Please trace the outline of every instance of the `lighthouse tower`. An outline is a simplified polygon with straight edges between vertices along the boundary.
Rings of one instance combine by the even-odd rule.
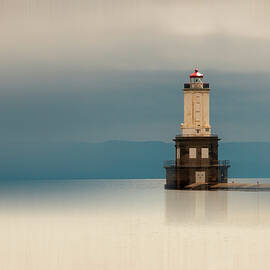
[[[211,136],[211,128],[209,122],[209,92],[210,94],[209,84],[203,82],[203,74],[200,73],[196,67],[194,74],[193,72],[190,76],[190,83],[184,84],[184,122],[181,126],[182,134],[184,136]]]
[[[211,133],[211,127],[209,121],[209,98],[210,92],[209,83],[203,83],[203,74],[196,68],[194,73],[190,74],[190,82],[184,84],[184,123],[181,124],[181,135],[176,135],[175,140],[175,160],[165,162],[164,166],[166,170],[166,183],[165,188],[170,189],[184,189],[193,188],[206,189],[220,182],[227,182],[227,171],[230,166],[228,161],[218,161],[218,136]]]

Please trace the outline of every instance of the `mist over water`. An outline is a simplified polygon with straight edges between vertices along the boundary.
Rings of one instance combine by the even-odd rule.
[[[0,237],[1,269],[34,269],[75,269],[114,269],[205,269],[264,269],[270,266],[269,254],[270,248],[270,238],[269,234],[270,216],[269,212],[270,198],[268,192],[214,191],[182,191],[164,190],[164,180],[149,180],[101,180],[21,181],[15,184],[1,184],[0,201],[0,214],[1,226]]]

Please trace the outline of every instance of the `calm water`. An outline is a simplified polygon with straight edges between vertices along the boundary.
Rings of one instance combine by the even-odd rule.
[[[167,191],[163,189],[164,180],[62,180],[60,181],[23,181],[0,185],[0,269],[55,270],[84,270],[88,269],[117,270],[184,269],[211,269],[215,270],[230,269],[270,269],[270,192],[216,191]],[[259,182],[270,182],[270,179],[260,179]],[[259,179],[249,179],[249,182],[255,182]]]

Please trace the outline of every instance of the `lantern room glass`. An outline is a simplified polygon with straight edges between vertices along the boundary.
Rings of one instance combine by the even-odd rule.
[[[191,81],[191,83],[202,83],[202,81],[203,83],[202,78],[196,77],[194,77],[190,79]]]

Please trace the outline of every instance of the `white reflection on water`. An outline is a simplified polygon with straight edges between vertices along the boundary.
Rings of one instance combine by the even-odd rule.
[[[30,181],[0,185],[0,220],[1,224],[0,239],[0,269],[25,269],[29,270],[48,269],[99,269],[103,270],[140,269],[237,269],[268,269],[270,265],[269,253],[270,249],[270,192],[214,191],[167,191],[163,189],[164,180],[111,180],[83,181],[48,181],[36,182]]]

